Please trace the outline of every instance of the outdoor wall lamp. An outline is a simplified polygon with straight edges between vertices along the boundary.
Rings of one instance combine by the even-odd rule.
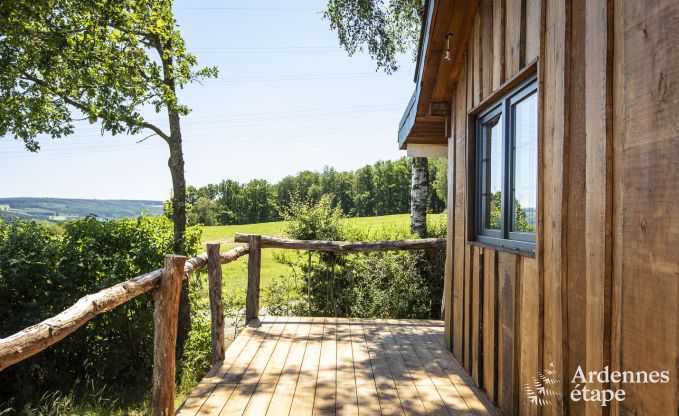
[[[444,56],[444,59],[448,61],[452,61],[453,57],[453,56],[450,50],[450,39],[453,35],[452,33],[448,33],[446,36],[446,48]]]

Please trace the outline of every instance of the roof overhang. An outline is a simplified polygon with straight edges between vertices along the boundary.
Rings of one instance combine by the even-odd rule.
[[[416,88],[400,121],[398,139],[400,149],[406,149],[409,143],[426,144],[446,144],[449,136],[449,126],[450,104],[454,87],[461,70],[474,16],[478,5],[478,0],[427,0],[426,11],[421,33],[415,77]],[[446,37],[450,33],[450,49],[453,60],[442,59],[446,46]]]

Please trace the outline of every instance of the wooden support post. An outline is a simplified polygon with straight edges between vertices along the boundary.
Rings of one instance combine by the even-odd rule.
[[[211,313],[211,342],[212,358],[213,364],[219,361],[223,361],[225,356],[224,335],[224,313],[222,299],[222,271],[220,259],[220,244],[207,244],[208,263],[209,296]]]
[[[260,286],[261,256],[261,235],[249,235],[248,281],[246,305],[246,323],[254,319],[258,319],[259,306]]]
[[[178,322],[179,301],[184,272],[186,257],[177,255],[166,255],[162,278],[159,287],[154,293],[155,308],[154,313],[154,357],[152,403],[152,415],[157,416],[168,416],[174,414],[174,402],[176,363],[175,356]]]

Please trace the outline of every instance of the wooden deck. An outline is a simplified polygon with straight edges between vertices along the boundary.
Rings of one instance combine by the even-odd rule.
[[[223,364],[214,368],[201,382],[178,411],[178,415],[272,415],[351,414],[390,415],[394,414],[471,415],[495,414],[497,410],[475,386],[458,363],[442,344],[443,322],[424,320],[389,320],[291,317],[270,317],[262,320],[261,325],[248,327],[234,341],[228,349]]]

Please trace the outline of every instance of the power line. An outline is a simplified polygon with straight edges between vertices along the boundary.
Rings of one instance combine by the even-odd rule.
[[[278,46],[256,47],[194,47],[189,49],[194,50],[203,50],[236,51],[240,51],[244,50],[247,51],[254,50],[258,51],[281,50],[305,50],[328,49],[342,49],[337,46],[313,46]]]
[[[374,125],[379,116],[390,116],[393,110],[402,108],[402,104],[380,104],[346,107],[297,109],[284,111],[259,113],[240,113],[223,117],[205,116],[186,117],[182,123],[184,127],[183,136],[189,138],[204,138],[210,141],[228,136],[245,137],[257,136],[270,132],[280,132],[276,137],[284,137],[283,133],[298,135],[300,131],[311,133],[327,134],[328,129],[338,132],[335,127]],[[49,154],[68,154],[73,151],[97,151],[127,148],[138,150],[149,145],[166,146],[161,141],[149,142],[141,146],[133,142],[120,141],[104,143],[78,143],[77,140],[121,140],[113,136],[101,136],[99,127],[79,128],[79,134],[70,136],[71,141],[64,144],[64,148],[54,150]],[[24,156],[25,152],[0,152],[0,157]],[[238,131],[238,127],[252,127],[247,134]],[[126,138],[137,138],[129,135],[120,135]],[[42,138],[39,140],[52,140],[49,138]],[[210,132],[220,131],[216,134]]]
[[[322,53],[336,53],[345,52],[345,50],[341,48],[330,48],[308,49],[288,49],[290,50],[282,49],[258,50],[253,49],[249,50],[217,50],[199,51],[189,48],[189,52],[197,54],[261,54],[263,53],[270,54],[287,53],[285,54],[298,53],[315,53],[313,54]]]
[[[210,11],[219,11],[217,10],[226,11],[277,11],[300,12],[321,12],[321,10],[314,8],[296,8],[274,7],[175,7],[174,10],[188,10],[199,11],[203,10]]]
[[[238,113],[226,116],[206,116],[190,115],[182,118],[181,122],[182,126],[200,125],[218,123],[228,123],[228,126],[238,125],[239,122],[244,123],[254,123],[260,121],[265,121],[269,124],[289,121],[294,123],[298,120],[306,121],[310,119],[317,120],[330,120],[340,118],[358,118],[381,114],[389,114],[395,110],[402,110],[403,104],[391,104],[388,105],[340,107],[332,109],[322,108],[301,110],[279,111],[277,112],[268,110],[256,113]],[[89,126],[79,127],[79,131],[87,131],[98,132],[101,130],[99,126]],[[145,121],[157,123],[167,123],[167,118],[144,118]]]
[[[274,81],[278,82],[289,81],[308,81],[315,80],[338,79],[376,78],[385,79],[392,77],[400,78],[410,74],[403,73],[394,75],[387,75],[371,73],[356,73],[354,74],[323,74],[315,75],[311,74],[305,75],[290,75],[272,76],[250,77],[236,77],[225,79],[220,78],[205,80],[205,83],[220,83],[253,82],[270,82]]]
[[[293,141],[313,138],[313,136],[324,137],[330,132],[334,134],[356,133],[348,127],[379,127],[371,120],[365,120],[354,123],[341,123],[331,129],[325,128],[318,128],[321,126],[308,125],[292,130],[271,129],[264,131],[255,131],[246,133],[232,132],[227,132],[220,134],[193,134],[185,132],[183,145],[184,149],[188,149],[203,146],[218,141],[222,141],[226,144],[249,142],[274,141]],[[75,147],[67,148],[52,149],[47,153],[42,153],[41,156],[63,156],[124,150],[125,151],[146,151],[162,149],[166,149],[166,144],[159,140],[139,144],[132,142],[85,143]],[[13,153],[0,153],[0,158],[28,156],[32,153],[20,151]],[[114,140],[114,138],[107,138],[104,140]]]
[[[235,120],[257,118],[262,118],[269,119],[273,116],[293,116],[297,117],[302,116],[347,113],[364,113],[373,109],[380,109],[403,108],[403,103],[396,103],[373,104],[332,107],[324,107],[300,108],[281,111],[270,111],[268,109],[264,112],[233,113],[227,116],[222,117],[190,115],[182,118],[184,120],[204,119]],[[167,118],[144,118],[148,121],[167,121]]]
[[[129,147],[123,146],[107,148],[103,146],[92,149],[86,150],[75,149],[71,151],[54,151],[38,153],[42,157],[62,157],[83,155],[84,156],[94,153],[127,152],[150,152],[165,151],[167,148],[164,143],[157,142],[152,146],[141,147],[140,145],[130,144]],[[210,140],[195,141],[186,143],[183,145],[184,150],[203,147],[209,144],[213,144],[216,139],[223,140],[225,144],[271,142],[280,141],[283,139],[287,142],[293,142],[309,138],[308,136],[304,137],[293,133],[286,135],[282,135],[278,134],[274,135],[260,136],[253,138],[242,136],[227,139],[211,136]],[[20,152],[12,155],[0,155],[0,160],[19,157],[30,157],[32,154],[28,152]],[[335,133],[349,134],[353,132],[348,130],[337,130]],[[312,143],[324,144],[318,140]]]

